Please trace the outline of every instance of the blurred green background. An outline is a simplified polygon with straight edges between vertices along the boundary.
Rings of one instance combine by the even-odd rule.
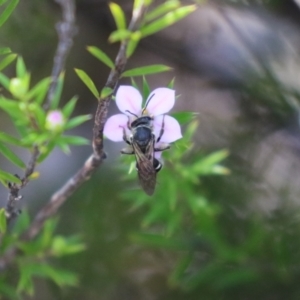
[[[58,234],[80,234],[87,247],[86,251],[52,263],[79,273],[80,284],[73,288],[62,288],[41,279],[36,280],[36,295],[27,299],[98,299],[102,300],[235,299],[262,299],[266,300],[289,299],[300,299],[300,231],[299,220],[300,164],[299,97],[300,35],[299,25],[300,8],[291,0],[275,1],[207,1],[192,15],[172,27],[144,40],[128,64],[128,68],[151,64],[163,63],[173,67],[173,72],[147,77],[152,89],[167,85],[175,75],[175,91],[179,96],[174,111],[197,111],[199,124],[193,136],[194,147],[187,143],[187,150],[174,146],[158,179],[158,191],[153,198],[145,198],[137,188],[134,174],[126,176],[128,166],[118,158],[122,144],[105,143],[108,158],[93,177],[63,206],[59,213]],[[114,59],[119,45],[107,43],[107,37],[115,27],[105,0],[77,0],[77,33],[67,64],[64,98],[67,102],[74,94],[79,95],[77,113],[94,114],[97,103],[75,73],[74,68],[84,69],[93,79],[99,88],[104,85],[109,71],[85,50],[88,45],[98,46]],[[57,41],[55,24],[60,18],[60,9],[52,0],[22,1],[1,32],[0,42],[22,56],[35,81],[50,74]],[[32,216],[50,197],[82,164],[91,151],[89,147],[74,148],[69,157],[56,150],[48,160],[38,167],[42,177],[32,183],[23,191],[24,203]],[[230,169],[230,174],[224,176],[199,173],[200,182],[193,182],[184,171],[191,174],[194,165],[203,158],[222,149],[227,149],[229,156],[217,164]],[[90,139],[92,135],[92,121],[83,125],[76,133]],[[6,117],[1,115],[0,122],[1,130],[12,130]],[[129,15],[133,3],[129,1],[118,2]],[[164,211],[150,222],[148,217],[156,208]],[[1,205],[5,206],[6,192],[1,190]],[[117,110],[113,102],[109,110],[113,115]],[[182,161],[175,154],[187,152]],[[178,203],[173,207],[167,206],[174,198]],[[129,84],[125,79],[119,84]],[[13,74],[13,68],[7,73]]]

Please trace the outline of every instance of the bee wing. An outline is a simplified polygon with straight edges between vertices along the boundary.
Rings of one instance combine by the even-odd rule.
[[[154,193],[156,182],[156,171],[154,168],[153,162],[154,150],[153,143],[154,145],[154,139],[153,142],[151,141],[144,154],[135,142],[132,143],[136,159],[138,175],[140,184],[145,192],[149,195],[151,195]]]

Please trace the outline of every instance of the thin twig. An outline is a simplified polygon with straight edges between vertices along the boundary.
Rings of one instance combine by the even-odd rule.
[[[70,178],[51,198],[49,202],[40,210],[34,219],[30,227],[23,235],[21,239],[24,240],[32,240],[41,230],[46,220],[50,217],[54,215],[61,206],[84,182],[88,180],[93,173],[100,165],[102,163],[106,156],[103,150],[103,130],[106,119],[108,109],[112,95],[100,100],[96,112],[93,133],[93,153],[75,175]],[[128,42],[127,40],[122,42],[115,61],[115,68],[110,73],[105,86],[115,90],[118,82],[127,62],[126,51]],[[15,247],[11,247],[0,259],[0,270],[3,270],[14,260],[18,253],[18,249]],[[140,9],[135,11],[129,26],[129,30],[134,30],[138,28],[145,12],[146,7],[141,5]]]
[[[56,26],[59,41],[54,58],[54,62],[52,70],[51,79],[51,83],[48,92],[44,107],[46,111],[49,109],[55,91],[57,86],[58,79],[60,74],[64,69],[67,56],[73,44],[73,38],[76,33],[75,20],[75,5],[74,0],[54,0],[61,6],[62,12],[62,21],[57,23]]]
[[[49,109],[57,84],[59,75],[64,69],[66,59],[73,42],[73,37],[76,31],[75,26],[75,7],[74,0],[56,0],[56,2],[60,4],[62,9],[62,21],[56,24],[56,30],[57,28],[59,42],[55,54],[51,77],[51,82],[46,99],[44,107],[45,111]],[[9,192],[6,210],[7,222],[9,223],[19,214],[19,210],[16,209],[17,202],[23,197],[19,195],[20,190],[26,186],[29,181],[29,177],[34,172],[37,160],[39,156],[40,152],[37,146],[34,146],[30,159],[25,170],[25,172],[20,184],[13,183],[9,184]]]

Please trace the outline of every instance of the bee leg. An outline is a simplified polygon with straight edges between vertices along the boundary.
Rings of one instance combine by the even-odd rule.
[[[126,134],[125,128],[123,126],[122,130],[123,128],[123,140],[129,145],[131,145],[131,143],[128,139],[127,135]]]
[[[130,155],[134,154],[133,148],[128,146],[129,147],[124,148],[121,150],[121,154],[125,154]]]
[[[159,142],[164,133],[164,129],[165,123],[164,121],[165,115],[163,115],[163,119],[161,129],[158,137],[156,141],[157,142]]]

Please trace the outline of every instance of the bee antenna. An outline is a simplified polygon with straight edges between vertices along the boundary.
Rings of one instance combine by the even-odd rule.
[[[133,113],[128,110],[125,110],[125,112],[127,112],[136,117],[137,118],[139,117],[137,115]]]
[[[155,93],[153,93],[147,101],[144,108],[143,109],[143,113],[145,111],[147,107],[150,102],[150,100],[154,97]]]

